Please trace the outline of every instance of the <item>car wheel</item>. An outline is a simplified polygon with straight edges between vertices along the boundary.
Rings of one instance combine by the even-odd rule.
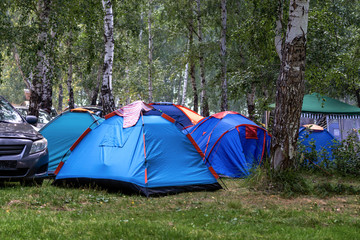
[[[21,183],[22,186],[42,186],[43,180],[45,179],[28,179],[26,180],[22,180]]]

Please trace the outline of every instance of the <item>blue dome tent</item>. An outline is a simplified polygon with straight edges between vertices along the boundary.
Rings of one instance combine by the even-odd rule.
[[[211,165],[216,172],[222,176],[231,177],[245,177],[249,175],[252,168],[256,167],[260,164],[266,153],[270,153],[270,142],[271,138],[265,129],[257,125],[252,121],[237,112],[228,111],[218,113],[204,119],[194,126],[188,129],[194,139],[205,154],[205,158]]]
[[[53,173],[62,159],[69,149],[73,144],[90,125],[94,123],[94,126],[98,125],[103,119],[95,115],[90,111],[80,108],[69,110],[59,115],[40,129],[40,133],[48,140],[49,162],[48,170],[49,174]],[[67,156],[65,156],[66,161]]]
[[[150,105],[156,109],[166,114],[177,121],[179,123],[185,128],[190,127],[194,125],[204,118],[202,116],[195,112],[190,109],[180,105],[176,105],[172,103],[160,102],[158,103],[152,103],[148,104]]]
[[[139,101],[124,107],[125,111],[117,110],[105,116],[106,120],[92,130],[88,129],[72,147],[72,151],[66,162],[62,162],[56,171],[57,174],[54,185],[71,184],[77,185],[90,184],[95,184],[101,187],[118,190],[125,192],[133,192],[142,194],[146,196],[153,195],[176,193],[185,191],[216,190],[221,188],[218,182],[216,173],[202,161],[202,153],[189,133],[188,136],[181,132],[174,119],[165,114],[160,114],[150,106]],[[135,107],[138,111],[137,115],[133,115]],[[131,114],[127,114],[127,108]]]
[[[307,152],[314,150],[318,153],[323,152],[326,156],[318,156],[318,159],[312,163],[317,164],[321,162],[323,157],[325,157],[330,160],[333,160],[332,150],[337,141],[335,140],[334,136],[321,126],[316,125],[312,124],[307,124],[309,125],[305,125],[299,129],[299,140],[298,138],[299,143],[305,147],[304,151]]]

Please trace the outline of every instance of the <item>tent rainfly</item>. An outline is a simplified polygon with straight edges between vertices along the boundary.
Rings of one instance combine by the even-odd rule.
[[[89,126],[93,124],[93,128],[101,123],[104,120],[96,115],[94,115],[91,111],[80,108],[76,108],[69,111],[64,112],[56,117],[40,129],[40,133],[48,140],[49,162],[48,170],[50,175],[54,172],[60,162],[64,157],[65,161],[68,156],[65,155],[73,144]]]
[[[213,114],[212,116],[205,118],[196,125],[188,129],[194,139],[205,154],[204,158],[214,169],[220,175],[228,177],[247,177],[253,169],[260,165],[262,161],[270,151],[270,142],[271,138],[265,129],[259,126],[249,119],[239,113],[230,111]]]
[[[163,112],[174,119],[179,123],[185,128],[189,127],[194,125],[204,118],[200,115],[194,111],[190,109],[180,105],[176,105],[172,103],[162,102],[158,102],[160,103],[152,103],[148,104],[150,105],[161,112]]]
[[[61,163],[55,172],[56,176],[54,185],[71,184],[77,185],[94,184],[109,189],[139,193],[146,196],[175,193],[187,191],[212,190],[221,189],[216,173],[202,161],[202,153],[190,134],[184,134],[176,123],[174,119],[163,113],[159,115],[157,110],[141,101],[137,101],[105,116],[106,120],[93,129],[86,130],[73,147],[70,155],[67,161]]]

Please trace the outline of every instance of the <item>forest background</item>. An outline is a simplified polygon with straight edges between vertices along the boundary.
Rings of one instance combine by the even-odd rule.
[[[152,101],[162,101],[183,104],[190,108],[203,113],[203,101],[207,101],[211,114],[221,110],[222,69],[221,40],[221,12],[220,1],[202,1],[199,7],[196,1],[181,0],[177,1],[129,1],[112,1],[114,18],[114,51],[112,88],[116,107],[141,99],[145,101],[149,101],[149,70],[153,83],[153,92]],[[69,99],[69,90],[73,89],[74,102],[79,106],[99,103],[98,93],[101,86],[104,61],[104,13],[101,1],[84,0],[68,1],[49,1],[47,22],[42,22],[43,10],[38,1],[26,0],[4,1],[0,5],[1,84],[0,93],[13,103],[20,104],[25,100],[24,91],[34,74],[39,61],[37,54],[38,49],[42,47],[49,57],[48,64],[53,104],[59,111],[67,107]],[[228,95],[228,109],[255,116],[259,121],[262,113],[268,104],[274,102],[275,87],[280,67],[280,61],[275,49],[276,22],[279,1],[271,0],[227,0],[226,43],[226,72]],[[320,92],[360,106],[360,62],[359,58],[360,42],[360,3],[355,0],[334,0],[316,1],[312,0],[310,5],[307,44],[306,69],[306,92]],[[46,43],[40,39],[39,34],[46,29],[47,39]],[[149,58],[149,35],[152,40],[152,62]],[[202,71],[198,55],[203,54],[204,62]],[[199,26],[202,30],[202,38],[199,42]],[[151,36],[149,32],[149,20],[151,20]],[[205,99],[199,97],[206,91]],[[205,86],[200,82],[205,78]]]
[[[13,103],[19,104],[25,101],[24,88],[31,89],[30,112],[37,116],[39,107],[49,111],[54,106],[60,111],[67,107],[102,104],[106,113],[136,100],[163,102],[172,102],[184,105],[206,116],[219,111],[231,110],[240,112],[259,122],[269,103],[275,102],[275,95],[280,93],[276,81],[288,84],[289,78],[278,77],[286,68],[286,60],[294,58],[294,53],[284,51],[284,43],[292,26],[293,15],[302,6],[305,25],[299,27],[303,31],[300,59],[300,74],[295,82],[299,82],[298,86],[293,85],[285,89],[281,98],[289,100],[290,108],[296,110],[290,119],[283,104],[275,115],[275,125],[273,146],[279,146],[287,142],[295,146],[297,138],[291,136],[298,131],[298,114],[304,92],[320,92],[360,106],[360,62],[359,58],[360,44],[360,5],[358,0],[312,0],[309,7],[309,0],[230,0],[212,1],[188,0],[170,1],[164,0],[128,1],[106,0],[100,1],[77,0],[73,1],[57,0],[5,0],[0,3],[1,86],[0,93]],[[284,125],[284,120],[289,119],[289,123]]]

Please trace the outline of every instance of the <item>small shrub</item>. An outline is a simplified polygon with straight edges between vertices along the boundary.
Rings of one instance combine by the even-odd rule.
[[[353,175],[358,176],[360,175],[360,143],[356,136],[352,135],[351,135],[346,139],[344,140],[333,149],[334,160],[334,164],[333,168],[338,172],[343,175],[347,175],[349,174]]]
[[[306,146],[302,144],[302,140],[298,142],[298,145],[297,166],[295,167],[308,170],[328,169],[332,168],[333,162],[333,158],[334,157],[329,154],[329,148],[331,153],[331,151],[332,151],[334,147],[334,146],[338,144],[334,142],[328,144],[328,145],[321,147],[321,150],[316,150],[316,142],[313,140],[309,142],[309,146]]]
[[[314,193],[319,196],[324,197],[335,195],[355,195],[360,193],[360,189],[355,188],[354,186],[340,183],[335,184],[329,183],[322,183],[315,186],[314,187]]]
[[[292,169],[290,169],[290,170],[278,172],[273,172],[272,171],[270,180],[275,190],[280,191],[285,195],[290,197],[296,195],[306,195],[310,193],[311,189],[310,185],[309,184],[304,177]]]
[[[315,141],[310,141],[308,146],[301,144],[301,140],[298,144],[297,168],[315,171],[319,170],[328,173],[339,173],[342,175],[349,175],[360,176],[360,142],[357,138],[357,136],[351,135],[345,140],[341,142],[335,140],[327,146],[322,147],[320,151],[316,151]],[[329,155],[329,148],[332,153],[332,156]]]
[[[290,197],[298,195],[306,195],[311,192],[311,188],[309,184],[303,176],[298,172],[294,169],[290,169],[286,171],[274,171],[269,168],[260,167],[247,179],[248,186],[253,189],[273,193],[280,193],[285,196]]]

